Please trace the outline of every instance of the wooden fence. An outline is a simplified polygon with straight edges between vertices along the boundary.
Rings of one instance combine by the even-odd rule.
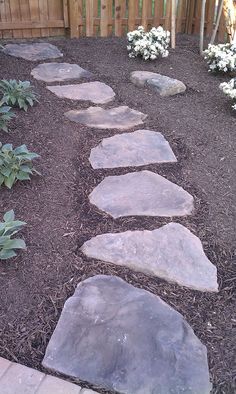
[[[128,31],[132,30],[141,24],[146,28],[153,26],[163,25],[165,29],[170,29],[171,0],[0,0],[0,38],[21,38],[42,37],[64,35],[70,33],[70,37],[93,36],[99,36],[106,37],[111,35],[122,36]],[[176,0],[177,12],[177,32],[181,32],[191,34],[198,34],[200,25],[200,12],[201,0]],[[214,22],[217,0],[207,0],[206,5],[206,14],[205,31],[206,35],[210,35],[212,31]],[[221,42],[225,37],[225,26],[224,17],[222,16],[218,34],[218,38]]]

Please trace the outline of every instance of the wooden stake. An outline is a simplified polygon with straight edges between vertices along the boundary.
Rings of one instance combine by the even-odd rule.
[[[223,9],[224,0],[221,0],[219,7],[216,23],[211,37],[210,44],[213,44],[215,40],[216,35],[219,27],[221,17]]]
[[[205,12],[206,0],[202,0],[201,14],[200,29],[200,54],[203,55],[203,49],[204,33],[205,17]]]
[[[171,7],[171,48],[174,49],[175,49],[176,43],[176,1],[174,0],[172,0]]]

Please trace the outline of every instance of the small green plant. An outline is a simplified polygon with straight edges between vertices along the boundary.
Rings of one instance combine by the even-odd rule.
[[[0,186],[5,184],[10,190],[17,180],[23,181],[24,180],[30,180],[30,175],[35,173],[41,175],[33,168],[32,160],[39,157],[39,155],[35,153],[29,152],[26,145],[22,145],[14,149],[13,148],[12,144],[8,144],[2,145],[0,142]]]
[[[21,221],[16,221],[15,219],[15,215],[13,210],[6,212],[4,216],[3,217],[4,222],[0,222],[0,260],[5,260],[16,256],[15,248],[16,249],[26,249],[26,246],[24,240],[20,239],[11,239],[11,237],[17,233],[26,223]]]
[[[0,83],[0,91],[2,92],[3,96],[0,102],[0,104],[4,104],[9,105],[14,107],[18,107],[27,111],[28,107],[34,105],[34,102],[38,102],[38,95],[34,92],[32,87],[29,81],[1,80]]]
[[[0,106],[0,130],[2,130],[6,132],[8,132],[8,127],[7,125],[10,120],[15,116],[14,112],[11,111],[11,107],[7,106]]]

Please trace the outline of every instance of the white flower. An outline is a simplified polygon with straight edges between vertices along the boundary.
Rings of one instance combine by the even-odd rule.
[[[153,27],[149,32],[145,32],[144,28],[140,25],[137,30],[127,33],[127,37],[128,41],[127,49],[130,57],[134,57],[141,56],[146,60],[150,59],[151,60],[155,60],[159,56],[166,57],[169,53],[167,49],[169,45],[170,39],[170,33],[164,30],[162,26],[156,27],[158,28]]]

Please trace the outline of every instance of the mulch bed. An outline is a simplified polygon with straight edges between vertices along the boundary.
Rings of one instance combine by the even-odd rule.
[[[73,294],[75,286],[82,280],[97,274],[117,275],[134,285],[158,295],[182,314],[208,349],[210,372],[214,386],[213,393],[232,393],[236,391],[235,347],[235,281],[236,277],[234,245],[236,240],[235,213],[235,148],[236,144],[235,117],[231,110],[230,101],[218,90],[219,83],[230,78],[226,76],[209,74],[205,63],[198,54],[196,38],[187,36],[179,36],[177,48],[169,57],[152,63],[128,58],[124,39],[113,38],[105,39],[88,38],[76,40],[59,39],[51,41],[61,49],[64,55],[63,61],[76,63],[94,73],[97,80],[107,83],[116,91],[116,100],[105,106],[128,105],[149,115],[144,128],[163,132],[178,158],[178,164],[152,165],[139,167],[157,172],[183,187],[194,196],[196,209],[192,216],[174,219],[186,226],[202,240],[206,254],[217,267],[220,290],[218,294],[201,293],[177,286],[124,268],[90,259],[82,255],[79,248],[85,240],[102,233],[141,229],[155,229],[171,220],[160,218],[138,217],[122,218],[115,220],[88,203],[88,195],[105,176],[140,170],[134,168],[103,170],[92,170],[88,160],[91,148],[96,146],[103,137],[115,135],[117,131],[90,129],[71,122],[62,115],[66,110],[89,107],[88,103],[79,103],[60,99],[45,89],[45,84],[30,77],[30,71],[37,64],[0,54],[0,78],[31,80],[40,96],[40,103],[26,113],[18,111],[17,117],[11,124],[11,132],[7,135],[1,132],[2,143],[11,142],[15,146],[25,143],[31,150],[42,155],[36,166],[43,176],[34,177],[31,182],[19,183],[10,191],[2,188],[0,214],[13,208],[18,218],[28,223],[22,233],[28,247],[27,251],[19,254],[17,258],[0,263],[0,356],[42,370],[41,361],[66,299]],[[130,71],[145,70],[157,72],[182,80],[188,86],[185,94],[169,98],[162,99],[151,90],[138,88],[129,82]]]

